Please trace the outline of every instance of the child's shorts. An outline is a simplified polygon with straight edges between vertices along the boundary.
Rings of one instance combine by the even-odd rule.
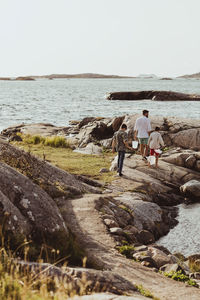
[[[156,154],[155,149],[150,149],[150,155],[153,156],[155,155],[157,158],[159,155],[159,153],[157,153]]]

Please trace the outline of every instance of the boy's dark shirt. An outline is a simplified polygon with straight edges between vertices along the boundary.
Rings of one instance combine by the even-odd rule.
[[[125,146],[124,142],[127,142],[128,140],[128,136],[127,132],[123,131],[124,130],[120,130],[114,134],[114,137],[116,145],[116,150],[119,151],[124,151],[126,150],[126,146]]]

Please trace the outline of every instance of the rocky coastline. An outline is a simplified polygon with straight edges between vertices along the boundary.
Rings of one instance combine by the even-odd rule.
[[[21,135],[64,136],[74,150],[84,154],[95,155],[103,155],[104,151],[109,151],[113,134],[118,130],[123,122],[127,124],[130,142],[133,136],[133,125],[138,115],[128,115],[112,118],[86,118],[80,121],[72,121],[69,127],[57,127],[50,124],[22,124],[2,130],[0,142],[0,192],[1,218],[6,218],[5,237],[12,237],[13,242],[12,247],[17,247],[25,237],[32,240],[31,251],[31,256],[34,260],[43,241],[51,248],[59,250],[60,259],[69,254],[71,263],[75,267],[66,269],[65,275],[76,286],[78,278],[84,274],[94,287],[97,277],[100,284],[106,283],[106,292],[111,293],[109,297],[104,299],[113,299],[113,293],[121,295],[126,291],[129,295],[126,299],[143,299],[136,286],[142,284],[156,296],[162,299],[199,299],[200,294],[199,290],[168,279],[159,273],[180,272],[198,288],[200,284],[200,273],[193,270],[192,265],[199,262],[199,254],[188,257],[184,257],[176,253],[171,253],[165,248],[154,243],[177,224],[177,204],[194,202],[200,200],[200,126],[198,121],[175,118],[152,117],[152,127],[160,126],[163,138],[168,149],[161,156],[159,169],[148,168],[138,153],[127,153],[124,165],[124,178],[116,177],[112,182],[107,184],[71,174],[48,163],[19,148]],[[81,260],[87,256],[87,265],[90,269],[80,268]],[[115,171],[117,157],[111,163],[110,169],[102,172]],[[52,268],[52,274],[60,271]],[[97,293],[94,299],[101,299]],[[16,140],[18,147],[12,144]]]

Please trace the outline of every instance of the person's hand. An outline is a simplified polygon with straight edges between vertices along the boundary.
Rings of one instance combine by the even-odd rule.
[[[112,149],[112,153],[114,154],[115,153],[115,149],[113,147]]]

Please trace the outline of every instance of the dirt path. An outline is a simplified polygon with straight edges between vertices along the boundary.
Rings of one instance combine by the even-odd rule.
[[[99,212],[95,209],[96,205],[102,198],[98,195],[89,195],[83,196],[83,198],[65,201],[66,202],[63,208],[63,215],[68,226],[75,235],[81,247],[85,249],[89,263],[92,263],[93,267],[111,271],[119,275],[133,283],[138,285],[142,284],[144,288],[150,291],[155,296],[161,299],[166,299],[171,300],[175,299],[188,300],[200,300],[200,290],[189,286],[183,283],[179,283],[152,271],[151,269],[144,267],[140,264],[127,259],[115,250],[115,243],[111,236],[108,234],[107,230],[100,217]]]

